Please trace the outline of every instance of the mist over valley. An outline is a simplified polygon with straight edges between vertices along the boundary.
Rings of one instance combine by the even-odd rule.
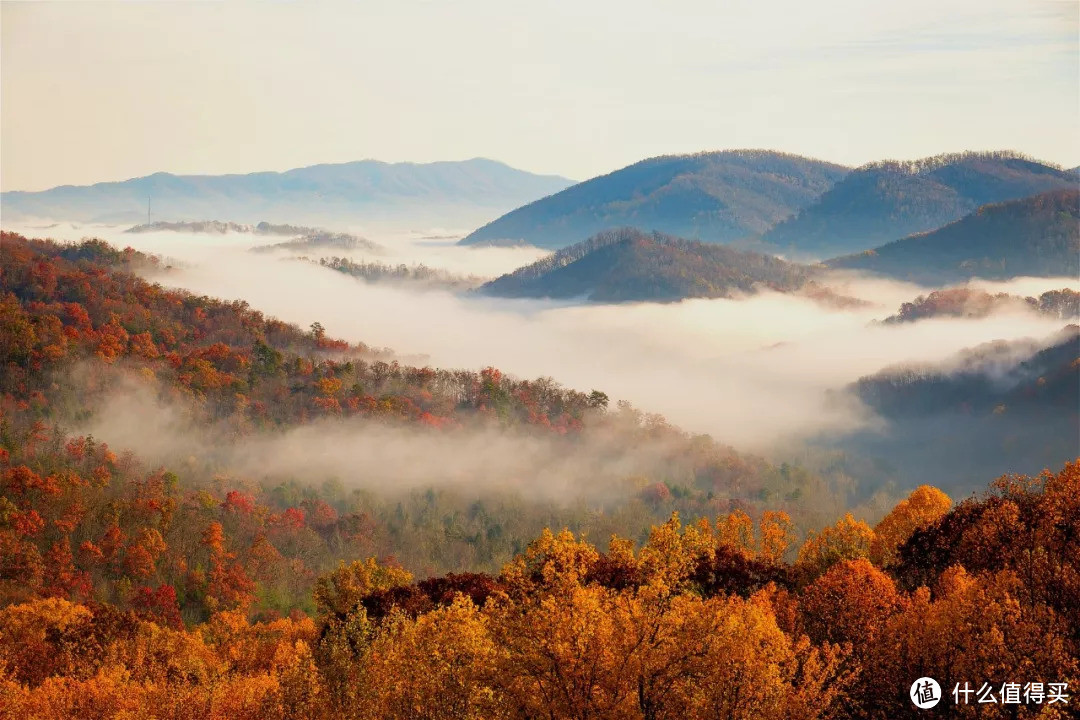
[[[0,718],[43,720],[883,720],[921,716],[1012,720],[1072,718],[1080,684],[1080,167],[1080,13],[1074,3],[1040,0],[770,3],[501,3],[479,0],[444,3],[0,3]]]

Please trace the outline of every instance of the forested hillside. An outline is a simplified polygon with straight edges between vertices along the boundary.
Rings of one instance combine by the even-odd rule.
[[[949,705],[961,716],[977,707],[979,717],[1066,717],[1080,670],[1080,586],[1075,559],[1080,550],[1080,464],[1070,464],[1057,473],[999,478],[990,491],[956,505],[941,491],[922,485],[873,528],[848,515],[800,545],[794,564],[783,560],[792,540],[783,514],[766,513],[757,525],[739,512],[684,527],[676,517],[654,528],[644,546],[613,537],[604,551],[568,532],[545,532],[498,574],[460,574],[420,581],[396,566],[359,559],[319,578],[314,593],[316,615],[251,623],[241,602],[194,627],[181,626],[168,592],[147,593],[133,610],[71,601],[55,590],[0,609],[0,703],[17,717],[153,715],[160,717],[268,718],[565,717],[596,718],[735,718],[740,720],[907,717],[912,711],[908,691],[912,677],[933,676],[944,691],[988,683],[994,704]],[[210,530],[201,540],[213,568],[228,564],[218,531]],[[1005,682],[1029,690],[1023,703],[1004,704]]]
[[[1039,414],[1045,421],[1047,412],[1056,409],[1061,412],[1062,433],[1071,434],[1069,426],[1076,427],[1078,410],[1075,400],[1080,394],[1080,377],[1075,366],[1080,356],[1080,326],[1070,324],[1048,346],[1041,342],[1019,343],[995,342],[968,351],[955,361],[944,363],[940,366],[903,367],[886,370],[858,382],[860,396],[888,417],[949,411],[959,411],[974,415]],[[1018,363],[1008,362],[1018,354],[1028,356]],[[1025,353],[1025,346],[1044,348]],[[1001,367],[1016,364],[1005,370]]]
[[[5,522],[0,536],[12,559],[0,588],[7,602],[41,592],[130,606],[141,589],[175,595],[180,616],[194,621],[242,599],[255,614],[282,613],[310,606],[311,582],[339,560],[365,554],[397,558],[416,573],[498,568],[547,525],[642,537],[650,525],[676,510],[692,517],[765,503],[790,510],[800,527],[809,527],[854,500],[843,461],[824,478],[794,465],[778,467],[624,406],[608,410],[606,394],[566,390],[549,379],[515,380],[490,367],[479,372],[402,366],[382,352],[330,339],[317,323],[308,332],[264,316],[241,302],[227,303],[151,285],[127,270],[154,266],[154,259],[93,240],[73,246],[4,234],[0,247],[4,292],[0,305],[4,469]],[[352,473],[317,469],[295,471],[247,456],[329,435],[353,445],[377,433],[391,442],[447,455],[447,448],[479,460],[408,468],[410,453],[400,457],[401,467],[381,467],[375,457],[351,459]],[[108,424],[109,400],[131,398],[120,411],[153,422],[153,412],[190,419],[170,437],[146,437],[169,465],[149,464],[150,447],[108,447],[98,439],[70,432],[69,427],[94,420]],[[206,532],[221,533],[221,562],[215,566],[202,538]],[[295,441],[289,431],[308,426],[312,432]],[[407,484],[400,479],[419,473],[427,484]]]
[[[1042,193],[1077,189],[1077,179],[1074,175],[1014,153],[1000,152],[943,155],[911,162],[886,161],[868,164],[850,173],[813,203],[764,234],[762,240],[776,250],[790,256],[820,258],[863,251],[911,234],[930,231],[959,219],[983,205],[1024,198]]]
[[[897,467],[906,482],[930,476],[950,478],[954,488],[975,489],[987,472],[1000,471],[1021,472],[1040,467],[1048,457],[1075,457],[1080,428],[1080,328],[1073,323],[1051,337],[1010,342],[1000,341],[982,344],[939,363],[899,364],[858,380],[849,390],[886,422],[882,428],[855,433],[837,445],[846,451],[865,454]],[[969,452],[957,454],[957,447],[967,448]]]
[[[925,284],[936,284],[961,281],[974,277],[1001,279],[1023,276],[1056,276],[1077,277],[1080,273],[1080,191],[1075,189],[1043,194],[1024,199],[984,206],[964,218],[932,232],[910,236],[862,253],[835,258],[825,264],[837,268],[867,270],[897,278]]]
[[[651,158],[578,184],[508,213],[463,238],[462,244],[510,244],[525,242],[539,247],[555,249],[578,243],[601,231],[626,226],[671,234],[708,242],[728,242],[760,233],[817,198],[848,171],[842,166],[787,154],[759,150],[735,150]]]
[[[600,233],[586,241],[563,249],[550,256],[483,285],[480,292],[503,297],[538,297],[561,298],[584,297],[596,302],[654,301],[665,302],[697,297],[728,297],[762,288],[787,291],[799,289],[816,273],[812,268],[784,261],[772,256],[626,228]]]

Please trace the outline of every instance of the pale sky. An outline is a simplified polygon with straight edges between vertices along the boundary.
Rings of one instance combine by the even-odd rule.
[[[964,149],[1013,149],[1068,166],[1080,164],[1080,48],[1076,0],[800,0],[768,3],[760,0],[549,2],[387,0],[355,3],[0,3],[0,184],[5,191],[117,180],[162,171],[181,173],[248,172],[363,159],[420,162],[488,157],[531,171],[585,179],[653,155],[745,147],[779,149],[854,165],[880,158],[911,158]]]

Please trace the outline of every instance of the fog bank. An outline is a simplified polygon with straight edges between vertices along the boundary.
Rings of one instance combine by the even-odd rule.
[[[228,300],[241,298],[265,313],[305,327],[318,320],[331,336],[391,349],[434,366],[476,368],[492,365],[520,377],[551,376],[564,385],[586,391],[597,388],[694,432],[705,432],[740,449],[765,450],[819,433],[840,433],[873,426],[876,419],[853,401],[829,399],[829,393],[863,376],[897,364],[940,362],[967,348],[993,340],[1042,339],[1059,329],[1063,323],[1020,308],[981,319],[934,319],[885,327],[874,322],[895,313],[900,304],[930,290],[910,284],[843,274],[832,283],[839,292],[872,301],[872,306],[838,310],[799,296],[763,293],[740,299],[698,299],[669,304],[579,305],[537,300],[511,300],[367,283],[312,263],[282,261],[283,255],[250,253],[251,236],[199,236],[171,233],[127,235],[101,228],[69,228],[68,240],[88,235],[177,259],[179,266],[153,280]],[[453,238],[398,237],[370,237],[390,249],[394,262],[413,262],[473,274],[497,274],[534,260],[541,251],[517,248],[464,248],[453,245]],[[994,291],[1024,294],[1077,285],[1076,279],[1019,279],[1009,283],[974,283]],[[54,228],[43,234],[63,238]]]

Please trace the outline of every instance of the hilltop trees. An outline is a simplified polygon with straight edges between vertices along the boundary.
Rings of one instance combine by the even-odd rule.
[[[930,486],[922,485],[912,492],[909,497],[902,501],[874,527],[874,538],[871,543],[870,558],[879,566],[891,565],[896,559],[897,550],[915,531],[928,526],[940,519],[951,507],[952,501],[944,492]]]

